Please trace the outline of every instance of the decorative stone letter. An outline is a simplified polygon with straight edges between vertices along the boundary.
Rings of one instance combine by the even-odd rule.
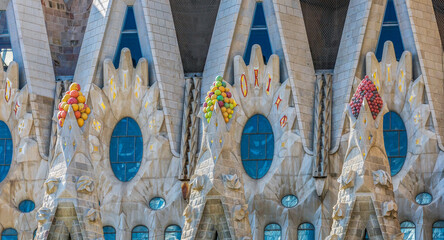
[[[40,208],[37,214],[36,218],[38,222],[38,223],[42,224],[46,223],[49,219],[50,215],[50,209],[45,207],[41,207],[43,208]]]
[[[354,181],[356,176],[356,172],[354,171],[350,171],[345,174],[346,175],[342,174],[338,179],[338,181],[341,185],[341,189],[345,189],[349,188],[354,187]]]
[[[45,184],[46,190],[46,192],[48,195],[56,192],[58,187],[59,182],[58,179],[54,178],[50,178],[46,180],[44,184]]]
[[[94,222],[96,221],[98,217],[98,211],[92,208],[88,210],[85,213],[85,218],[90,222]]]
[[[337,203],[333,208],[333,219],[338,220],[343,219],[345,217],[346,209],[346,204],[344,203]]]
[[[241,185],[240,181],[237,175],[238,174],[233,174],[235,175],[223,175],[223,179],[225,187],[226,187],[230,189],[236,190],[240,189]]]
[[[193,209],[189,204],[185,209],[183,213],[183,217],[184,216],[186,221],[188,222],[192,222],[193,218],[192,216],[193,214]]]
[[[236,221],[240,221],[244,219],[248,213],[248,205],[246,204],[242,205],[236,205],[233,209],[234,214],[233,215]]]
[[[193,189],[197,191],[201,191],[204,188],[205,184],[206,181],[205,176],[199,175],[197,176],[192,180],[191,184]]]
[[[379,184],[379,185],[387,187],[391,187],[392,185],[392,183],[390,175],[386,172],[382,170],[378,170],[373,172],[373,179],[375,186]]]
[[[94,184],[92,179],[88,176],[81,176],[78,180],[76,186],[78,192],[85,193],[91,193],[94,189]]]
[[[383,203],[383,208],[384,217],[390,217],[397,218],[397,212],[398,208],[397,204],[393,201],[392,200]]]

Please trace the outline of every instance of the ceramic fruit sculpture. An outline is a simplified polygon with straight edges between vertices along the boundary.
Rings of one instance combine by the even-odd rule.
[[[372,116],[375,120],[381,109],[383,105],[383,101],[378,92],[376,87],[372,81],[371,81],[367,75],[361,82],[358,87],[350,102],[350,106],[352,110],[353,115],[358,119],[359,114],[364,98],[366,98],[370,108]]]
[[[207,122],[210,122],[213,112],[215,104],[218,104],[221,110],[221,113],[224,117],[225,122],[228,123],[231,118],[235,108],[237,105],[231,93],[229,88],[227,88],[227,84],[221,76],[217,76],[214,81],[212,85],[211,90],[208,92],[203,105],[203,111],[205,115]]]
[[[67,91],[58,106],[59,111],[57,116],[59,121],[58,122],[62,128],[70,106],[72,107],[79,126],[82,127],[87,119],[89,114],[91,111],[87,104],[85,104],[86,99],[81,92],[81,86],[77,83],[72,83],[69,88],[69,91]]]

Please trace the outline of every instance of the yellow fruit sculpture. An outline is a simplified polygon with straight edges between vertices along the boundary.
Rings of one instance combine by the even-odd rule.
[[[205,101],[203,104],[203,111],[208,123],[210,121],[215,105],[218,104],[221,109],[222,114],[226,123],[228,123],[231,118],[235,108],[237,105],[231,93],[229,87],[228,89],[226,83],[221,76],[217,76],[211,87],[211,90],[207,94],[207,98],[206,96]]]
[[[62,128],[64,123],[70,104],[73,109],[75,116],[76,116],[79,127],[82,127],[87,119],[91,111],[87,104],[85,104],[86,99],[80,91],[82,89],[78,83],[72,83],[69,88],[69,91],[67,91],[58,106],[59,111],[57,116],[59,121],[58,122]]]

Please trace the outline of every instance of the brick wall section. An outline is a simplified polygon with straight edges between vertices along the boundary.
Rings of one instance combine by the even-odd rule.
[[[438,140],[441,150],[444,150],[442,139],[444,135],[444,94],[443,49],[441,43],[438,27],[434,13],[432,0],[395,0],[396,7],[398,12],[398,18],[400,22],[401,31],[405,48],[410,51],[418,63],[415,64],[419,73],[423,75],[428,100],[432,115],[433,123],[438,136]]]
[[[73,75],[74,73],[83,39],[89,14],[91,8],[92,0],[73,0],[66,3],[62,0],[44,0],[42,3],[48,35],[48,36],[54,67],[55,75]]]
[[[291,85],[296,108],[299,127],[301,131],[303,142],[305,146],[311,149],[312,145],[313,113],[315,83],[316,79],[305,26],[301,6],[299,1],[292,2],[281,0],[274,0],[273,3],[285,58],[285,63],[287,67],[288,75]]]
[[[180,54],[169,0],[152,0],[150,1],[142,1],[143,12],[148,30],[148,36],[150,44],[156,80],[158,81],[160,92],[160,96],[166,120],[166,124],[171,146],[172,152],[179,152],[179,147],[181,132],[184,90],[185,82]]]
[[[386,1],[374,0],[370,1],[366,0],[351,0],[349,5],[336,61],[334,72],[332,88],[333,97],[332,116],[332,129],[331,148],[334,153],[338,149],[340,137],[343,130],[345,117],[344,110],[346,105],[349,101],[353,85],[353,81],[355,77],[362,78],[364,73],[365,56],[367,52],[376,50],[377,43],[379,38],[379,34],[385,9]]]

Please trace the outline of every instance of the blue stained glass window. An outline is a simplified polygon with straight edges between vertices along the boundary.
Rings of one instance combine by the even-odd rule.
[[[141,48],[139,40],[134,11],[132,6],[128,6],[127,8],[123,26],[121,32],[119,43],[115,55],[113,63],[116,68],[119,66],[120,56],[121,50],[126,47],[130,49],[134,68],[137,65],[137,61],[142,57]]]
[[[274,153],[274,138],[272,128],[268,120],[263,115],[257,114],[250,118],[247,122],[244,128],[241,140],[241,157],[244,169],[249,176],[255,179],[260,179],[267,173],[271,165]]]
[[[35,229],[33,233],[33,239],[34,239],[36,235],[37,229]]]
[[[405,221],[400,224],[401,228],[401,232],[404,233],[404,240],[415,240],[415,224],[413,222],[407,221]]]
[[[115,240],[116,238],[116,233],[115,229],[111,226],[104,226],[103,228],[104,236],[105,240]]]
[[[33,211],[35,207],[35,203],[33,201],[29,200],[25,200],[21,201],[18,207],[21,212],[27,213]]]
[[[165,206],[165,200],[163,198],[159,197],[155,197],[151,199],[149,203],[150,208],[154,210],[159,210],[164,208]]]
[[[379,39],[375,54],[377,59],[380,61],[382,57],[384,45],[385,41],[392,41],[394,46],[396,57],[399,60],[404,50],[404,48],[400,31],[399,25],[393,0],[388,0],[384,17],[382,25]]]
[[[181,238],[182,231],[180,227],[177,225],[169,225],[165,230],[165,240],[180,240]]]
[[[3,68],[6,72],[6,70],[9,65],[13,60],[13,54],[8,27],[6,15],[6,11],[0,11],[0,54],[3,61]]]
[[[268,32],[264,11],[263,4],[262,2],[257,2],[256,5],[254,16],[247,45],[244,56],[244,61],[248,66],[250,58],[251,53],[251,49],[254,44],[260,44],[265,63],[267,62],[272,53],[272,50]]]
[[[365,229],[364,237],[363,240],[369,240],[369,238],[367,230]]]
[[[433,198],[432,199],[432,195],[426,192],[424,192],[419,194],[418,194],[415,199],[418,204],[423,205],[427,205],[431,203]]]
[[[289,208],[295,207],[298,203],[298,198],[296,196],[292,195],[287,195],[282,198],[281,202],[284,207]]]
[[[393,112],[389,112],[384,115],[383,129],[385,150],[387,154],[390,165],[391,173],[392,176],[396,175],[401,169],[404,163],[407,153],[407,135],[406,131],[405,126],[401,118],[397,113]]]
[[[113,131],[110,144],[110,160],[112,169],[116,177],[120,180],[124,182],[130,181],[136,174],[140,168],[143,152],[143,140],[141,131],[136,121],[132,118],[126,117],[119,121]]]
[[[8,127],[5,122],[1,121],[0,122],[0,182],[4,180],[6,177],[9,171],[12,159],[13,153],[13,148],[12,137]]]
[[[440,221],[435,222],[432,227],[432,239],[435,240],[444,240],[444,221],[440,220]]]
[[[313,240],[315,239],[314,234],[314,226],[310,223],[302,223],[298,228],[298,240]]]
[[[149,231],[147,227],[140,225],[135,227],[134,227],[132,231],[131,238],[133,240],[148,240],[149,238]]]
[[[4,230],[3,231],[1,236],[1,240],[17,240],[18,238],[18,234],[16,230],[12,228],[8,228]]]
[[[280,225],[279,225],[275,223],[271,223],[273,224],[269,224],[265,227],[264,234],[264,240],[280,240],[281,238],[281,229]]]

